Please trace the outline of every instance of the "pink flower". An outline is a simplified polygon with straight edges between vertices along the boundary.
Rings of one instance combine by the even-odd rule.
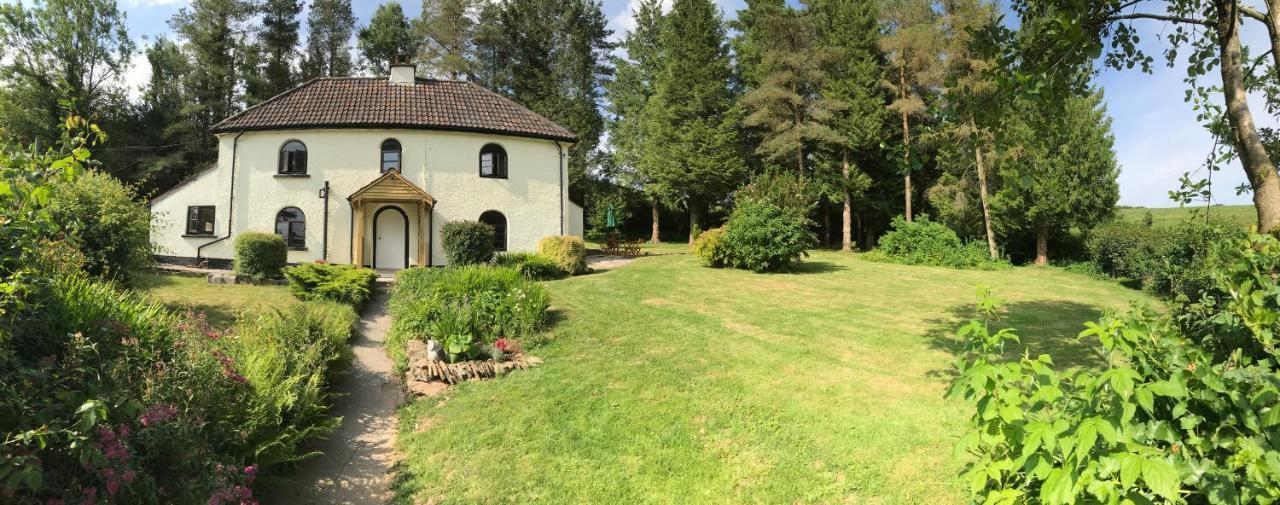
[[[166,404],[157,404],[148,407],[145,413],[140,416],[138,420],[141,425],[145,427],[149,427],[154,426],[169,420],[177,415],[178,411],[175,406]]]
[[[136,473],[133,469],[129,469],[124,472],[122,476],[122,480],[126,483],[130,483],[134,481],[136,477]]]

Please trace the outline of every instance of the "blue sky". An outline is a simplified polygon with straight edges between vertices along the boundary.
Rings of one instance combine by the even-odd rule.
[[[1185,172],[1198,170],[1212,146],[1212,139],[1196,121],[1192,105],[1182,102],[1186,86],[1182,80],[1185,75],[1184,67],[1168,68],[1160,64],[1149,75],[1136,71],[1104,71],[1096,82],[1104,91],[1116,141],[1115,147],[1121,167],[1121,204],[1159,207],[1172,206],[1167,193],[1178,188],[1178,178]],[[128,15],[127,22],[132,36],[140,39],[169,33],[168,20],[187,0],[120,0]],[[1249,195],[1236,195],[1234,188],[1246,181],[1238,164],[1234,164],[1214,175],[1215,201],[1219,203],[1250,203]],[[603,0],[604,10],[617,36],[634,25],[629,14],[638,0]],[[1143,45],[1159,63],[1163,62],[1158,37],[1169,28],[1163,22],[1145,21],[1137,25],[1143,36]],[[373,11],[382,1],[353,0],[354,10],[361,23],[367,22]],[[149,72],[141,58],[135,58],[135,67],[125,79],[131,83],[143,82]],[[1257,121],[1260,125],[1276,125],[1275,118],[1267,117],[1259,99],[1250,101]],[[744,6],[744,0],[716,0],[729,18]],[[1246,26],[1246,41],[1263,42],[1265,36],[1257,27]],[[420,10],[420,1],[407,0],[401,3],[409,16],[416,16]]]

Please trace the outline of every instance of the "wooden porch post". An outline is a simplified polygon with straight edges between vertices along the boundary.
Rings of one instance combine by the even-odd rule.
[[[425,225],[427,207],[426,203],[420,201],[417,205],[418,212],[417,219],[418,230],[417,251],[417,266],[426,266],[426,247],[427,235]]]
[[[363,202],[358,202],[354,204],[355,218],[355,231],[352,244],[352,262],[356,267],[363,267],[364,220]]]

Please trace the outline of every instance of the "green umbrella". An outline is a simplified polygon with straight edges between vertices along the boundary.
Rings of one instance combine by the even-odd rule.
[[[617,228],[617,219],[615,209],[611,203],[607,208],[606,221],[606,227],[612,229]]]

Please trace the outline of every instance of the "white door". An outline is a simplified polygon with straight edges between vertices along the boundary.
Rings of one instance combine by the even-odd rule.
[[[406,215],[396,207],[384,207],[375,213],[374,224],[374,268],[383,269],[402,269],[407,267],[407,235],[408,225]]]

